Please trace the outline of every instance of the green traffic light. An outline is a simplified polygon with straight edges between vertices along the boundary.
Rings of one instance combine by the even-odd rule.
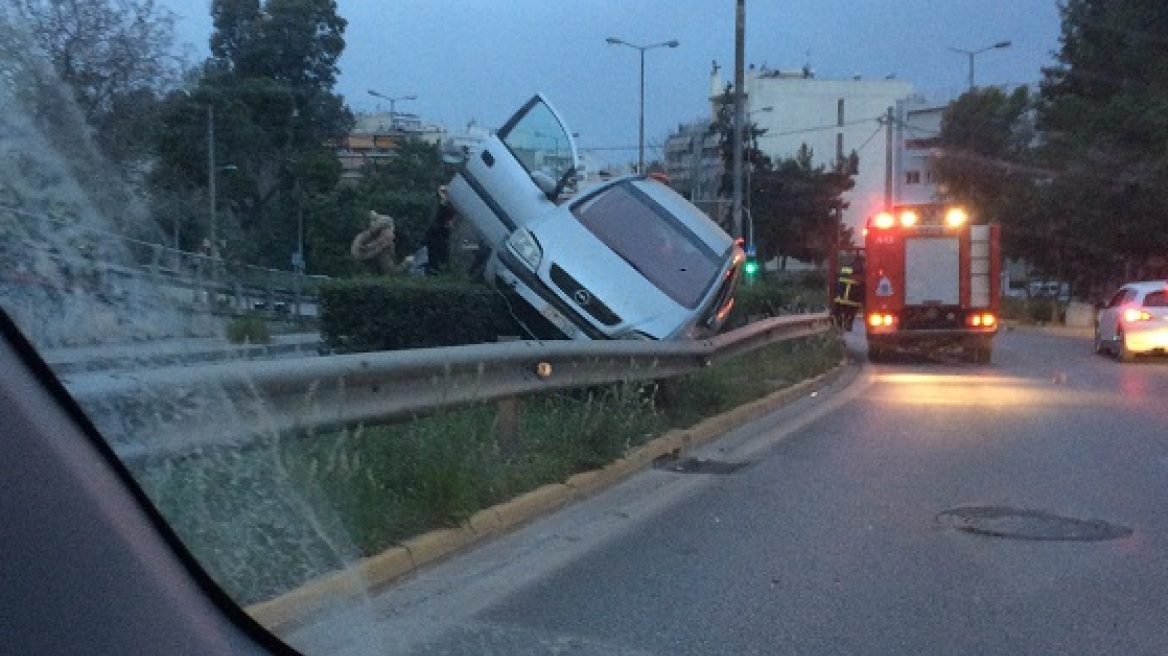
[[[758,264],[756,260],[752,259],[747,259],[744,266],[744,270],[746,274],[752,276],[756,274],[758,270]]]

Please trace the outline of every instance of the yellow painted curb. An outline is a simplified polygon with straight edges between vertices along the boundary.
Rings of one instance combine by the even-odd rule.
[[[565,483],[545,485],[532,491],[523,494],[496,507],[501,524],[506,529],[513,528],[538,516],[560,507],[576,497],[575,491]]]

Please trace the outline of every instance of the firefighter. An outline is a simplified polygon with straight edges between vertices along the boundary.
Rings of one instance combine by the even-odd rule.
[[[834,321],[846,331],[851,331],[854,320],[863,299],[863,261],[859,259],[852,265],[841,266],[836,289],[836,294],[832,304],[832,316]]]

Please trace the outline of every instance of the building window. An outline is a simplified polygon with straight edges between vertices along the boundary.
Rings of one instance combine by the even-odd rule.
[[[921,178],[920,171],[912,171],[906,171],[906,184],[920,184]]]

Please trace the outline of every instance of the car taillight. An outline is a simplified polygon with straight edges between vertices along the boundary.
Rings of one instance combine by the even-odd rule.
[[[868,325],[875,328],[886,327],[890,327],[894,325],[896,321],[894,315],[886,313],[870,313],[868,316]]]
[[[978,328],[993,328],[996,324],[996,318],[994,314],[990,313],[978,313],[978,314],[967,315],[967,322],[971,327]]]
[[[1123,317],[1125,322],[1131,322],[1150,321],[1152,318],[1149,312],[1136,308],[1129,308],[1124,311]]]

